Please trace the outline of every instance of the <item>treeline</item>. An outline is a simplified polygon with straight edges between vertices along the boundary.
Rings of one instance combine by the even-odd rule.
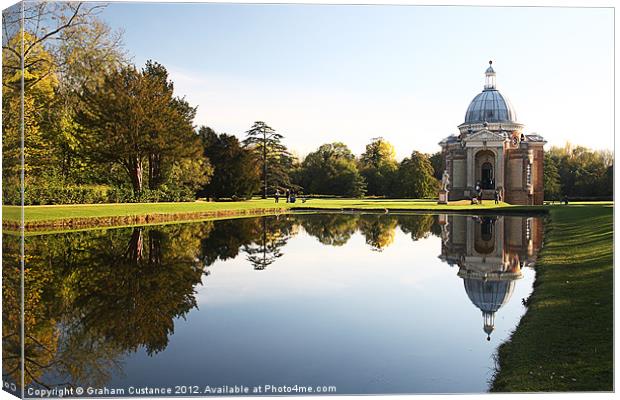
[[[565,198],[577,200],[582,199],[613,199],[613,152],[601,150],[591,150],[581,146],[573,146],[568,143],[563,147],[552,147],[545,153],[544,168],[544,187],[546,200],[560,200]]]
[[[202,127],[198,130],[204,149],[204,155],[210,160],[213,170],[210,182],[198,192],[198,196],[215,199],[243,199],[259,193],[264,197],[272,196],[276,191],[282,193],[287,189],[307,195],[357,197],[365,196],[431,197],[436,193],[437,183],[429,156],[415,151],[401,162],[396,162],[394,147],[382,138],[373,139],[359,159],[345,144],[338,142],[324,144],[301,159],[294,157],[282,142],[283,137],[262,121],[258,121],[247,131],[245,140],[239,141],[235,136],[215,133],[211,128]]]
[[[264,197],[285,189],[311,194],[358,197],[364,195],[414,197],[433,196],[436,186],[428,156],[416,152],[399,164],[395,159],[393,147],[381,139],[374,140],[359,159],[342,143],[324,144],[301,160],[293,157],[282,141],[283,137],[263,122],[256,122],[246,133],[244,140],[203,127],[197,129],[193,125],[196,109],[176,93],[165,66],[150,60],[140,69],[131,64],[123,48],[121,34],[113,31],[97,17],[103,6],[78,3],[33,2],[25,5],[24,32],[22,44],[20,9],[16,7],[5,10],[3,18],[7,34],[3,35],[3,199],[5,204],[20,204],[20,177],[22,169],[20,111],[23,82],[25,204],[53,204],[151,201],[191,201],[198,197],[244,199],[260,193]]]

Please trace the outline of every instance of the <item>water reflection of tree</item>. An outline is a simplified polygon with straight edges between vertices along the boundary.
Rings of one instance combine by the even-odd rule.
[[[46,365],[54,364],[54,350],[57,346],[58,336],[57,332],[54,328],[55,321],[48,319],[42,293],[51,282],[51,271],[47,270],[33,269],[28,265],[24,272],[24,281],[26,289],[24,293],[24,340],[21,339],[21,301],[19,253],[20,242],[18,237],[8,235],[4,235],[2,244],[3,250],[3,266],[2,270],[3,282],[3,347],[2,351],[3,365],[3,380],[12,382],[18,385],[21,381],[21,347],[23,343],[25,356],[24,369],[24,381],[28,384],[38,382]],[[31,258],[27,257],[26,262]]]
[[[330,214],[319,214],[299,216],[298,220],[306,232],[310,235],[317,238],[321,244],[335,246],[342,246],[348,241],[358,228],[357,223],[358,219],[358,215],[330,213]]]
[[[150,354],[163,350],[174,330],[174,319],[185,316],[196,304],[194,287],[202,280],[203,266],[200,260],[200,236],[207,234],[209,223],[179,227],[122,229],[29,237],[26,244],[25,295],[25,383],[48,387],[76,384],[98,386],[105,385],[113,372],[119,370],[119,359],[124,353],[143,347]],[[18,245],[9,240],[4,240],[3,291],[3,378],[9,377],[16,383],[20,382],[19,301],[19,271],[18,258],[8,256],[18,251]]]
[[[400,216],[372,214],[333,214],[321,215],[288,215],[238,219],[205,223],[78,232],[28,237],[26,242],[25,297],[26,312],[24,346],[26,354],[25,384],[49,387],[73,384],[103,387],[115,372],[121,372],[119,361],[125,354],[144,348],[149,355],[164,350],[174,329],[174,319],[186,316],[196,305],[195,288],[201,281],[207,266],[218,260],[234,258],[242,251],[255,269],[263,269],[282,257],[284,247],[300,225],[323,244],[342,246],[359,229],[370,246],[377,250],[384,249],[393,242],[397,224],[415,240],[426,237],[433,224],[433,217],[421,215]],[[19,238],[5,236],[3,243],[3,377],[17,383],[21,381],[19,364],[21,351],[19,309]]]
[[[417,215],[398,215],[398,223],[403,233],[410,234],[413,241],[415,241],[426,238],[431,234],[438,236],[441,234],[441,229],[438,224],[435,223],[435,216],[429,215],[415,214]]]
[[[167,346],[168,336],[174,332],[174,318],[185,316],[196,304],[194,287],[200,282],[204,271],[199,259],[199,243],[200,233],[188,228],[174,225],[163,230],[143,228],[134,228],[126,241],[126,233],[112,230],[101,240],[101,245],[90,250],[84,264],[74,271],[72,279],[71,310],[80,310],[80,328],[96,337],[105,337],[107,341],[126,351],[134,351],[143,345],[149,354],[159,352]]]
[[[440,235],[440,228],[434,222],[434,215],[405,215],[383,214],[352,214],[332,213],[330,214],[297,215],[297,220],[308,234],[317,238],[322,244],[340,246],[345,244],[358,229],[364,235],[366,242],[373,250],[381,251],[393,243],[395,236],[395,227],[400,226],[403,232],[410,235],[414,241],[427,237],[430,233]]]
[[[365,237],[366,243],[370,245],[373,250],[377,251],[381,251],[383,250],[393,243],[395,236],[395,230],[398,223],[398,218],[392,215],[378,214],[362,214],[359,219],[358,226],[361,232]]]
[[[252,240],[252,242],[243,246],[243,250],[247,255],[247,259],[253,266],[257,270],[262,270],[273,263],[283,255],[281,249],[286,245],[288,241],[296,232],[296,225],[293,218],[286,216],[266,216],[258,218],[260,226],[259,235]]]
[[[222,220],[213,222],[213,228],[208,235],[204,236],[201,241],[201,256],[203,263],[207,266],[212,265],[215,261],[232,259],[238,256],[240,250],[244,245],[248,245],[260,235],[262,225],[259,218],[241,218]]]

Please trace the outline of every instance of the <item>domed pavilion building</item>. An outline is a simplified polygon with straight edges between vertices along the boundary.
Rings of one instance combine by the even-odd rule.
[[[452,201],[475,198],[477,186],[482,189],[482,199],[493,199],[496,189],[500,193],[502,200],[512,204],[529,205],[543,204],[543,165],[545,140],[537,134],[524,134],[524,125],[518,122],[515,109],[507,98],[496,88],[496,74],[490,62],[485,74],[485,83],[483,91],[474,97],[466,111],[464,122],[458,126],[459,135],[451,135],[440,142],[446,171],[449,177],[448,200]]]

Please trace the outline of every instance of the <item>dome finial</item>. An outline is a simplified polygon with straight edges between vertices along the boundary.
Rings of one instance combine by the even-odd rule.
[[[487,90],[492,90],[496,89],[495,72],[492,66],[492,60],[489,60],[489,67],[486,69],[485,74],[485,82],[484,89]]]

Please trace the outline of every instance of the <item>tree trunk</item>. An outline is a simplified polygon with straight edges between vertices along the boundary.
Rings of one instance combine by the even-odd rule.
[[[148,256],[149,264],[153,265],[158,266],[162,264],[162,234],[158,231],[149,231],[148,238]]]
[[[130,165],[131,165],[129,172],[134,194],[138,196],[141,194],[143,185],[143,171],[142,160],[137,156]]]
[[[263,143],[263,194],[262,198],[265,199],[267,198],[267,144],[266,137],[264,134]]]
[[[158,154],[151,154],[149,157],[149,179],[148,183],[149,189],[154,190],[160,186],[161,182],[161,156]]]
[[[143,239],[142,228],[134,228],[129,242],[128,247],[126,254],[129,260],[135,263],[139,262],[143,256]]]

